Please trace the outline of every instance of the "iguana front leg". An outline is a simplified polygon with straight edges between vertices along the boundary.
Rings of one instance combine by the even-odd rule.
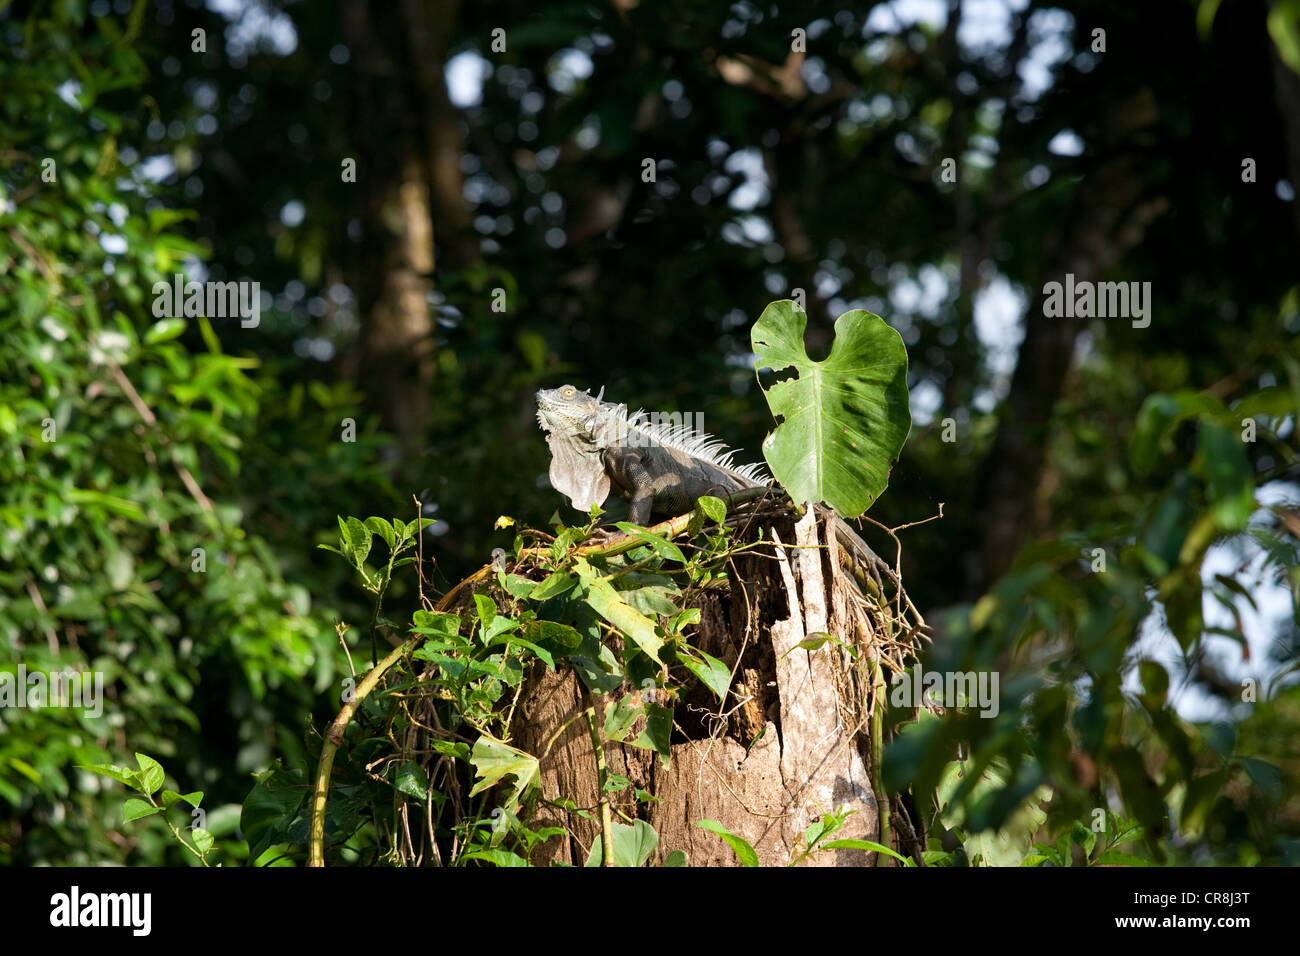
[[[643,526],[649,525],[655,497],[654,479],[635,452],[626,448],[614,448],[605,450],[604,457],[606,468],[612,479],[618,493],[629,501],[628,521]]]

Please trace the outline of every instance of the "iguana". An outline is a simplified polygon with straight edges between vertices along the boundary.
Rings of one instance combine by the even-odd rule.
[[[595,397],[570,385],[536,392],[539,424],[546,433],[552,456],[549,474],[553,487],[569,498],[574,508],[587,513],[593,504],[603,504],[611,491],[629,502],[629,521],[646,526],[652,514],[672,517],[686,512],[704,495],[726,496],[745,489],[762,487],[770,481],[759,465],[738,465],[720,441],[688,427],[654,422],[641,410],[629,415],[626,405],[603,402],[604,389]]]
[[[538,422],[546,434],[552,456],[549,473],[552,486],[566,496],[576,509],[588,514],[593,504],[604,504],[611,490],[629,503],[629,521],[647,526],[652,513],[671,518],[690,510],[703,495],[726,496],[745,489],[760,488],[771,481],[760,465],[738,465],[721,441],[690,428],[653,422],[642,410],[629,414],[626,405],[603,402],[604,388],[595,396],[572,385],[536,392]],[[839,515],[833,520],[841,545],[866,560],[868,566],[887,571],[888,567]]]

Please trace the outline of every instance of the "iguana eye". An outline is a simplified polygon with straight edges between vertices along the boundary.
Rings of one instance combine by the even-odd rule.
[[[564,392],[565,397],[572,397],[575,393],[576,390],[572,387],[567,387]]]

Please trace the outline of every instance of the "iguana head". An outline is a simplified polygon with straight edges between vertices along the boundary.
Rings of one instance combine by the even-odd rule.
[[[564,385],[558,388],[537,390],[536,397],[538,408],[537,415],[540,426],[547,432],[576,433],[592,434],[594,427],[594,418],[601,404],[604,389],[594,398],[588,391],[582,391],[571,385]]]
[[[569,384],[555,389],[543,389],[536,392],[538,425],[546,432],[552,455],[549,476],[553,487],[569,498],[573,506],[582,512],[589,512],[592,504],[604,504],[610,489],[610,481],[605,471],[596,434],[603,390],[595,397]]]

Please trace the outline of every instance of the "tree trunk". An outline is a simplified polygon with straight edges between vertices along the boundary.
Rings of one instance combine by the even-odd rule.
[[[1025,334],[995,440],[979,474],[972,508],[986,516],[983,537],[965,556],[966,598],[974,599],[1007,570],[1020,547],[1034,531],[1026,520],[1039,493],[1046,458],[1049,427],[1069,369],[1083,320],[1068,317],[1045,318],[1041,291],[1031,299],[1025,322]],[[1070,221],[1054,238],[1055,250],[1044,284],[1073,274],[1076,281],[1096,281],[1143,238],[1150,222],[1168,208],[1168,200],[1161,196],[1143,200],[1145,165],[1142,149],[1158,114],[1151,90],[1144,88],[1109,110],[1100,132],[1099,161],[1077,188],[1078,199]]]
[[[605,744],[609,772],[627,776],[634,785],[614,795],[615,813],[646,820],[660,836],[655,855],[659,863],[673,850],[685,850],[690,865],[736,865],[737,857],[720,837],[695,825],[708,818],[751,843],[761,865],[786,865],[801,853],[804,830],[828,811],[855,810],[835,838],[880,839],[878,788],[870,778],[869,712],[885,702],[871,693],[871,663],[877,659],[876,626],[854,601],[859,593],[825,539],[811,511],[796,525],[788,518],[769,527],[764,547],[736,559],[731,588],[707,592],[698,604],[702,619],[690,643],[725,662],[735,677],[724,705],[700,685],[676,702],[670,762],[665,766],[654,752],[620,744]],[[592,813],[591,818],[544,808],[532,826],[567,826],[574,836],[567,842],[552,840],[538,847],[532,862],[582,865],[599,837],[596,760],[585,722],[577,718],[590,700],[573,672],[536,669],[525,689],[512,731],[517,747],[541,755],[540,778],[543,800],[568,799]],[[802,865],[864,865],[875,856],[859,850],[829,850],[805,859]],[[842,640],[809,650],[797,646],[815,632]],[[651,793],[659,802],[636,802],[634,787]],[[547,753],[547,744],[566,721],[571,721]],[[850,661],[846,646],[862,649],[857,662]],[[599,721],[602,699],[595,698]]]
[[[434,372],[434,320],[429,303],[435,266],[435,212],[439,250],[457,267],[472,257],[459,163],[461,145],[455,112],[447,96],[443,72],[446,52],[458,9],[456,3],[430,3],[408,0],[396,5],[371,5],[359,0],[346,0],[342,8],[344,33],[355,58],[356,102],[361,115],[356,124],[358,211],[363,241],[351,278],[358,295],[362,325],[356,377],[381,417],[382,427],[396,435],[402,450],[411,455],[423,448],[429,422]]]

